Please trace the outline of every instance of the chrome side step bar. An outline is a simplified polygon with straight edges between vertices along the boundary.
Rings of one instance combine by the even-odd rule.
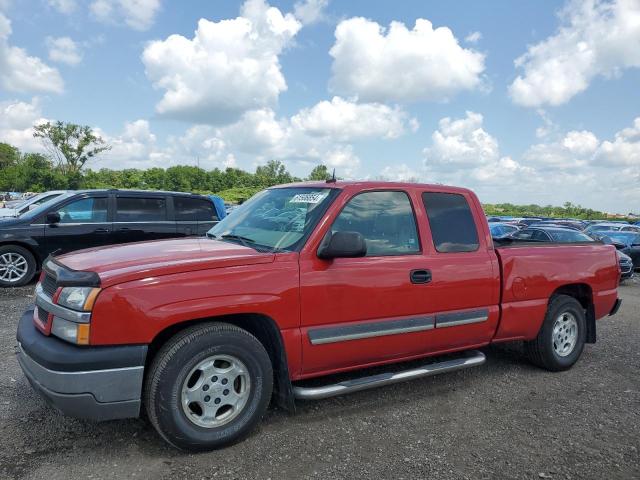
[[[428,364],[424,366],[403,371],[390,373],[384,373],[358,378],[324,386],[312,387],[293,386],[294,398],[302,400],[316,400],[350,393],[405,381],[482,365],[487,359],[482,352],[475,350],[467,352],[464,357]]]

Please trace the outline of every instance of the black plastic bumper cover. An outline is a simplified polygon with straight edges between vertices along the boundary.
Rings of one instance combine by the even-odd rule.
[[[63,413],[78,418],[97,420],[106,420],[135,417],[139,415],[141,400],[141,392],[147,346],[79,347],[64,342],[54,337],[47,337],[36,330],[32,320],[33,310],[27,310],[19,322],[17,337],[19,343],[17,354],[19,363],[26,377],[35,390],[51,405]]]

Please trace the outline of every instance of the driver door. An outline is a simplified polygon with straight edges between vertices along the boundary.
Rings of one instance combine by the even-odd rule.
[[[58,250],[63,253],[81,249],[107,245],[113,243],[113,234],[111,222],[108,221],[108,195],[103,196],[76,198],[70,200],[66,203],[51,210],[51,212],[57,212],[60,216],[60,223],[45,224],[45,242],[47,253],[51,253]]]

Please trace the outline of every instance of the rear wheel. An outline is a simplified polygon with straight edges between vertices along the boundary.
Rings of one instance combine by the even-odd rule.
[[[536,339],[525,343],[525,351],[531,362],[538,366],[551,371],[560,371],[569,369],[579,359],[584,347],[586,335],[586,320],[584,308],[575,298],[565,295],[558,295],[551,300],[542,326]]]
[[[13,287],[22,286],[28,283],[33,277],[36,271],[36,261],[32,254],[26,249],[17,245],[5,245],[0,248],[0,287]]]
[[[145,382],[144,403],[149,420],[164,439],[177,448],[193,451],[211,450],[234,442],[246,435],[258,424],[269,403],[272,390],[273,374],[269,356],[260,342],[246,331],[232,325],[220,323],[209,323],[189,328],[172,338],[156,355]]]

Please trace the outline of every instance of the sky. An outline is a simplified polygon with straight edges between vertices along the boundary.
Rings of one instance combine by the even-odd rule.
[[[567,202],[616,213],[640,212],[640,0],[478,1],[286,0],[0,0],[0,139],[27,151],[44,151],[32,134],[33,125],[57,119],[91,126],[114,148],[89,164],[89,168],[144,168],[189,164],[208,169],[234,167],[250,170],[272,159],[283,161],[291,173],[304,178],[316,164],[325,164],[341,178],[399,180],[449,184],[474,188],[482,201],[560,205]]]

